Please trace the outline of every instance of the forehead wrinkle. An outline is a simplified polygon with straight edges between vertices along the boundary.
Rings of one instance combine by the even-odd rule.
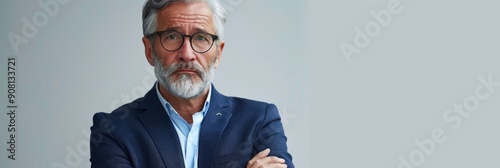
[[[168,15],[168,12],[165,17],[161,20],[160,24],[162,29],[181,28],[185,26],[189,28],[193,27],[198,30],[202,30],[207,31],[214,29],[209,26],[212,22],[211,19],[213,18],[209,15],[197,14],[178,14]]]
[[[193,3],[187,3],[175,2],[159,11],[157,29],[162,30],[168,29],[172,29],[184,31],[189,31],[200,30],[207,32],[215,32],[215,28],[213,24],[213,14],[209,7],[206,3],[199,2]]]

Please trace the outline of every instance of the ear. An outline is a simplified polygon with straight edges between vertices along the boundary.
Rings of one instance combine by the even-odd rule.
[[[217,53],[216,59],[214,64],[215,68],[217,68],[220,62],[220,61],[222,54],[225,44],[225,42],[221,40],[217,48],[218,52]]]
[[[151,46],[155,44],[152,44],[148,38],[144,37],[142,39],[145,49],[145,55],[148,62],[151,66],[154,66],[153,49],[153,46]]]

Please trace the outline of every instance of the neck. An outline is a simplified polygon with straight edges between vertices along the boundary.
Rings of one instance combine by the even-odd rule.
[[[209,88],[206,89],[203,94],[197,97],[189,99],[180,98],[173,95],[168,92],[163,86],[159,85],[158,84],[160,93],[163,98],[168,101],[171,106],[175,109],[180,116],[190,124],[192,123],[192,115],[197,112],[201,111],[203,108],[208,95]]]

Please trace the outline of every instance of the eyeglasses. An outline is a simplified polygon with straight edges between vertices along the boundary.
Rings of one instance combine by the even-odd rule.
[[[155,34],[156,34],[160,37],[160,41],[163,48],[168,51],[172,52],[177,50],[181,48],[184,43],[184,41],[185,37],[189,37],[191,47],[195,52],[200,53],[204,53],[210,50],[215,40],[218,40],[218,36],[212,34],[201,32],[196,33],[192,35],[185,35],[173,30],[167,30],[163,31],[160,31],[147,35],[148,38],[150,38]]]

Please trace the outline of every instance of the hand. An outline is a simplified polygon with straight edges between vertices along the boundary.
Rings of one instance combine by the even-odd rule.
[[[274,156],[268,156],[270,152],[270,149],[268,148],[260,152],[251,159],[248,163],[246,168],[285,168],[288,166],[285,164],[285,160],[281,158]]]

